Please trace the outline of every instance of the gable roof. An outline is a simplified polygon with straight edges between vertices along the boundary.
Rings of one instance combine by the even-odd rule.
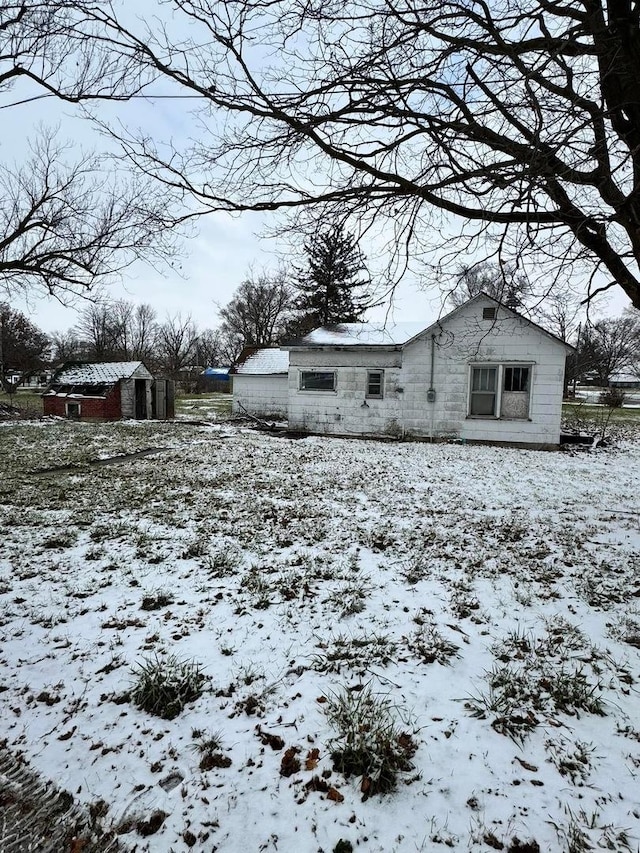
[[[398,346],[406,343],[424,331],[427,326],[424,322],[406,322],[390,323],[380,322],[378,323],[355,323],[333,324],[321,327],[312,331],[301,339],[294,342],[289,346]]]
[[[288,352],[277,347],[260,348],[248,347],[243,350],[236,363],[229,372],[238,375],[274,375],[287,374],[289,366],[289,356]]]
[[[63,365],[54,375],[52,379],[52,384],[76,385],[111,384],[121,379],[131,378],[138,369],[145,366],[142,361],[133,361],[129,362],[79,363],[71,363]]]
[[[355,346],[370,347],[374,346],[402,347],[433,327],[441,325],[458,312],[475,302],[481,300],[488,300],[562,345],[569,350],[575,349],[570,345],[528,318],[485,293],[481,292],[446,314],[441,311],[438,315],[422,321],[391,323],[380,322],[374,323],[349,323],[328,325],[315,329],[302,338],[288,343],[286,349],[329,346],[334,347]]]

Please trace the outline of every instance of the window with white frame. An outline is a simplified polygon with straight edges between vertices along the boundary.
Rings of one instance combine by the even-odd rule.
[[[335,371],[315,371],[300,371],[299,378],[299,390],[310,391],[326,391],[333,392],[336,388],[336,376]]]
[[[532,364],[499,364],[485,365],[471,365],[469,405],[469,417],[480,417],[514,419],[529,419]]]
[[[375,399],[382,399],[384,390],[384,370],[371,370],[367,372],[366,398]]]
[[[65,406],[66,410],[66,416],[69,418],[80,418],[81,414],[81,404],[79,403],[66,402]]]
[[[497,387],[497,380],[498,366],[478,366],[471,369],[470,415],[477,416],[492,417],[496,415]]]

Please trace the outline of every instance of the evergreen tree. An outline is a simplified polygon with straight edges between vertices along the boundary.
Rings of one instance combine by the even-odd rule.
[[[367,272],[365,259],[359,248],[355,237],[344,229],[341,223],[335,222],[305,243],[304,248],[307,256],[305,269],[300,270],[296,287],[297,297],[294,304],[299,313],[289,330],[294,334],[301,335],[316,327],[330,324],[356,322],[360,320],[371,303],[371,294],[367,289],[371,282]]]

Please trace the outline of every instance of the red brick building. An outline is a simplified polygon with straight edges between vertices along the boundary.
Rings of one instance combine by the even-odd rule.
[[[44,414],[85,420],[117,420],[123,418],[148,419],[174,417],[173,383],[163,380],[154,380],[152,375],[141,361],[133,362],[116,362],[89,364],[85,363],[68,363],[58,370],[52,378],[50,387],[43,395]]]

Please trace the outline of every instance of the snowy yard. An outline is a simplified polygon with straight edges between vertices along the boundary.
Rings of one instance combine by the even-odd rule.
[[[640,843],[640,444],[629,441],[596,453],[547,453],[457,445],[399,444],[315,438],[291,441],[228,425],[152,423],[100,425],[44,422],[0,425],[0,742],[27,758],[32,767],[91,807],[95,820],[115,832],[124,850],[310,853],[409,853],[444,849],[526,851],[638,850]],[[190,696],[163,706],[157,679],[146,691],[141,676],[166,676],[172,666],[189,681]],[[148,449],[160,450],[111,465],[90,465],[91,460]],[[155,703],[168,719],[137,707]]]

